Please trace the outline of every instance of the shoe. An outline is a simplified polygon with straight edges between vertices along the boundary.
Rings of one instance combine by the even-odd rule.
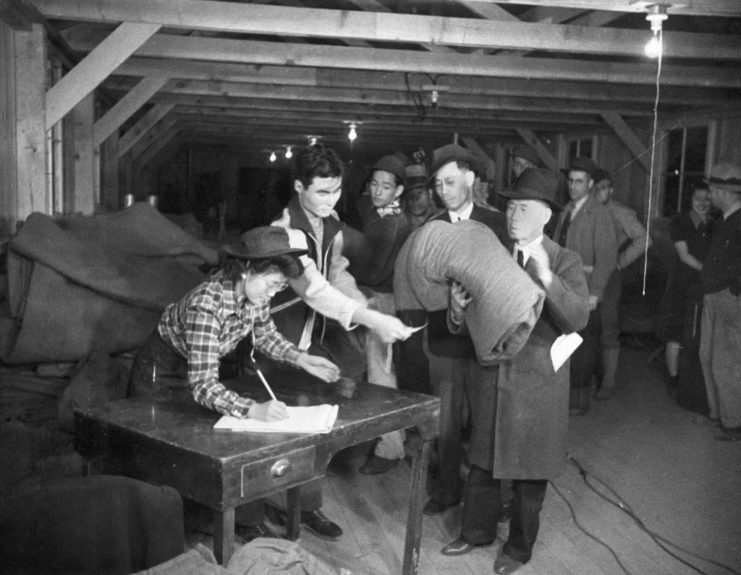
[[[569,411],[569,416],[579,416],[586,415],[587,411],[587,409],[581,408],[570,408]]]
[[[608,400],[612,398],[613,394],[613,389],[608,387],[603,387],[598,390],[594,397],[595,400],[600,401]]]
[[[342,529],[338,525],[327,518],[322,511],[318,509],[310,512],[301,512],[301,525],[319,537],[328,540],[337,540],[343,533]]]
[[[400,459],[387,459],[372,454],[367,460],[366,463],[359,468],[359,472],[366,475],[376,475],[385,473],[394,467],[399,463]]]
[[[717,441],[732,442],[741,441],[741,427],[734,428],[723,428],[722,432],[713,438]]]
[[[432,499],[428,500],[423,509],[423,514],[430,516],[438,515],[450,508],[459,505],[460,502],[450,504],[446,504],[440,503]]]
[[[494,572],[498,575],[508,575],[517,571],[524,564],[512,558],[506,554],[502,552],[495,561],[494,566]]]
[[[714,427],[719,428],[721,427],[721,423],[719,419],[707,417],[703,415],[700,415],[693,418],[692,421],[694,424],[703,427]]]
[[[477,547],[489,546],[492,543],[476,544],[471,544],[460,538],[459,538],[454,541],[444,546],[441,550],[441,554],[448,556],[458,556],[466,554]]]
[[[264,524],[250,525],[235,524],[235,534],[245,541],[247,543],[259,537],[276,537]]]

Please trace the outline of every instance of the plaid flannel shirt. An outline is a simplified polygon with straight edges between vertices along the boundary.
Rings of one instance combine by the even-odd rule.
[[[194,398],[199,404],[223,414],[239,417],[246,417],[254,401],[227,389],[218,379],[220,358],[234,350],[239,342],[252,332],[255,348],[273,359],[296,366],[299,353],[298,349],[278,332],[270,314],[270,303],[258,306],[236,293],[234,284],[219,272],[195,288],[178,302],[168,304],[157,327],[161,337],[186,358],[188,367],[188,380]]]

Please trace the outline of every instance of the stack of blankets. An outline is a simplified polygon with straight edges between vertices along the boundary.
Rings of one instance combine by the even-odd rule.
[[[136,349],[154,329],[165,306],[181,297],[205,278],[205,271],[219,263],[218,252],[172,223],[147,203],[137,203],[121,212],[91,216],[75,215],[56,219],[40,213],[32,213],[8,246],[7,273],[8,315],[0,315],[0,360],[7,365],[50,362],[77,361],[94,351],[116,354]]]

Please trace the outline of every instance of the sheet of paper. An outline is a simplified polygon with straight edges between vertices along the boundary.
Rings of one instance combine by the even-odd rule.
[[[558,371],[565,362],[573,353],[583,341],[583,339],[577,332],[567,334],[563,334],[556,339],[553,343],[550,350],[550,355],[554,369],[554,371]]]
[[[321,404],[323,405],[299,407],[287,407],[289,417],[284,420],[267,422],[248,418],[239,418],[228,416],[223,416],[214,424],[214,429],[238,431],[295,433],[327,433],[332,429],[338,414],[338,405]]]

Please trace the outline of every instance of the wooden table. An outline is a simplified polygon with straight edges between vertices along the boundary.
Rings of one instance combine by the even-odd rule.
[[[413,427],[419,430],[422,441],[415,443],[403,564],[404,575],[417,573],[425,491],[425,482],[431,440],[438,434],[439,398],[364,383],[357,386],[351,398],[344,397],[336,385],[301,381],[270,381],[278,397],[289,405],[339,404],[339,416],[332,431],[326,434],[252,433],[214,430],[212,426],[220,416],[196,404],[188,392],[174,392],[167,397],[130,399],[111,402],[102,407],[80,409],[75,412],[75,448],[95,471],[122,474],[153,483],[172,486],[183,496],[202,503],[215,512],[214,552],[220,563],[227,564],[233,550],[235,506],[285,490],[288,504],[288,538],[298,538],[300,517],[299,486],[324,475],[331,457],[344,448],[371,440],[387,432]],[[257,382],[243,382],[235,389],[260,401],[268,398]]]

